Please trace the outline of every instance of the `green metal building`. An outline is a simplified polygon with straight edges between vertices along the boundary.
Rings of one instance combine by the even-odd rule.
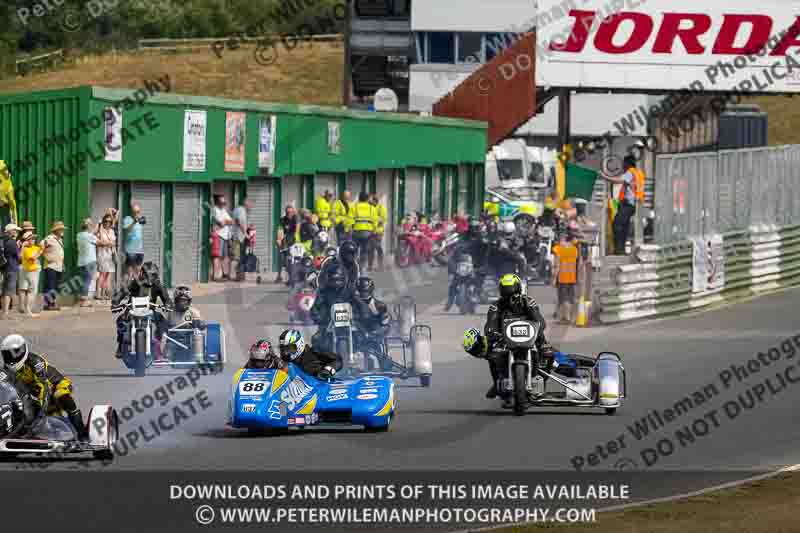
[[[11,168],[20,220],[31,220],[42,235],[54,220],[64,220],[69,228],[65,239],[68,268],[76,263],[75,235],[83,218],[99,220],[107,207],[117,207],[124,216],[133,200],[141,205],[148,222],[144,228],[145,258],[159,263],[169,286],[208,280],[212,195],[225,194],[231,208],[247,196],[256,202],[251,218],[257,229],[257,251],[263,270],[274,270],[277,264],[274,241],[283,206],[313,207],[316,196],[329,189],[337,195],[344,190],[376,192],[383,198],[395,224],[407,211],[478,214],[482,206],[487,124],[478,122],[307,106],[274,104],[80,86],[72,89],[0,96],[0,156]],[[394,238],[393,227],[387,230],[385,249],[392,249]]]

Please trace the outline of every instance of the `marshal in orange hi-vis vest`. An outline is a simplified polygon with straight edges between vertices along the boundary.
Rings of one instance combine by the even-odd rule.
[[[632,174],[634,178],[632,183],[633,195],[639,202],[643,202],[645,198],[645,175],[643,171],[632,166],[628,171]],[[623,185],[620,189],[618,200],[622,201],[624,200],[626,191],[626,185]]]

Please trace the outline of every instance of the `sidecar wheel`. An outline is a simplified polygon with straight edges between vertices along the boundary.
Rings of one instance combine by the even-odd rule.
[[[616,414],[617,408],[605,408],[605,411],[606,415],[612,416]]]

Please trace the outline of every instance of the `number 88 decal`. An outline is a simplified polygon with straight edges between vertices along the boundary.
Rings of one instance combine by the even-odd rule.
[[[265,391],[266,385],[269,383],[258,381],[245,381],[240,383],[239,388],[240,394],[249,395],[262,395]]]

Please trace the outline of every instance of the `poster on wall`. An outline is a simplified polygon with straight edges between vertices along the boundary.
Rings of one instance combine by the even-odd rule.
[[[720,234],[704,237],[696,237],[692,239],[693,245],[692,280],[692,293],[712,293],[721,291],[725,284],[725,263],[723,238]]]
[[[206,167],[206,135],[207,115],[207,111],[196,111],[188,110],[185,112],[184,135],[184,152],[183,171],[200,172],[205,171]]]
[[[227,112],[226,117],[225,160],[224,168],[226,172],[244,172],[245,168],[245,126],[246,114],[239,112]]]
[[[116,162],[122,162],[122,112],[112,107],[107,107],[104,109],[105,133],[105,161]]]
[[[275,153],[276,137],[277,117],[273,115],[268,117],[264,116],[259,119],[259,168],[265,171],[270,175],[274,173],[275,169]]]
[[[328,150],[329,154],[337,155],[341,153],[341,136],[340,127],[342,125],[338,122],[328,122]]]

